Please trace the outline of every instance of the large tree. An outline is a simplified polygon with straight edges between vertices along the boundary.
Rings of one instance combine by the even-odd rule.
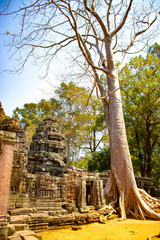
[[[102,100],[104,111],[109,133],[111,157],[111,174],[105,189],[105,193],[114,198],[114,203],[119,203],[120,212],[122,218],[126,218],[126,214],[131,214],[137,218],[145,219],[145,217],[160,219],[160,216],[154,210],[155,204],[159,201],[153,199],[142,190],[138,189],[136,184],[127,140],[122,105],[118,75],[124,68],[127,54],[131,49],[136,50],[142,48],[146,37],[154,36],[158,14],[158,2],[139,1],[129,0],[98,0],[32,0],[29,2],[24,0],[22,5],[14,13],[18,15],[22,13],[21,21],[22,26],[19,34],[13,35],[9,31],[8,35],[13,36],[13,40],[12,44],[20,51],[27,48],[29,49],[28,53],[24,55],[25,58],[22,67],[30,56],[45,56],[44,61],[50,66],[55,55],[61,50],[67,49],[68,53],[81,68],[94,79],[92,93],[95,88],[98,97]],[[123,52],[123,59],[121,65],[117,69],[115,64],[114,53]],[[106,74],[107,84],[107,90],[100,78],[100,73]],[[77,53],[77,47],[81,50]],[[63,56],[63,63],[65,60],[65,56]]]

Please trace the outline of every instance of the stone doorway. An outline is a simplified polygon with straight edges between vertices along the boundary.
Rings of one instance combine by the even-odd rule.
[[[87,181],[86,184],[86,205],[89,206],[94,205],[94,181]]]
[[[90,182],[87,182],[86,185],[86,203],[87,207],[89,205],[91,205],[91,186]]]

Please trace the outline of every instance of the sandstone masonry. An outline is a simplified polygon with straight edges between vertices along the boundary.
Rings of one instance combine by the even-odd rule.
[[[16,133],[19,140],[15,147],[14,154],[14,158],[11,178],[9,202],[8,207],[8,213],[10,214],[11,218],[10,222],[15,226],[24,230],[26,226],[33,230],[52,229],[57,226],[61,226],[69,224],[77,224],[95,221],[99,219],[100,214],[94,211],[99,209],[106,204],[107,199],[104,198],[103,189],[109,176],[109,171],[105,171],[101,173],[92,173],[73,167],[66,167],[65,146],[65,138],[59,125],[55,118],[48,117],[43,119],[33,136],[30,146],[28,146],[25,133],[21,128],[17,128]],[[137,178],[138,184],[150,191],[151,179]]]

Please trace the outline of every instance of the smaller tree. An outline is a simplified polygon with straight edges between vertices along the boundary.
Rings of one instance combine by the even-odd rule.
[[[123,92],[124,109],[127,131],[128,138],[133,161],[134,168],[135,172],[139,173],[143,176],[151,177],[155,159],[154,156],[156,152],[159,137],[159,133],[158,129],[160,124],[159,117],[160,111],[159,107],[160,99],[160,76],[159,69],[160,59],[154,54],[148,54],[146,58],[141,56],[131,59],[129,63],[126,67],[121,75],[121,84],[126,78],[129,79],[126,84],[124,84]]]
[[[43,118],[49,116],[56,116],[57,112],[61,109],[61,107],[57,100],[55,98],[51,98],[51,99],[47,101],[48,100],[43,99],[38,103],[28,103],[24,104],[23,108],[21,108],[17,107],[13,112],[13,117],[19,120],[20,120],[20,126],[27,132],[28,140],[31,141],[32,137],[35,132],[35,131],[38,126],[38,125]]]
[[[90,135],[89,144],[89,150],[91,153],[92,154],[97,151],[97,150],[103,141],[103,143],[109,142],[108,137],[108,133],[103,109],[102,104],[98,99],[96,99],[90,108],[90,113],[91,117],[90,118],[90,122],[87,127],[86,132]]]
[[[106,131],[106,126],[101,102],[99,100],[95,100],[94,97],[90,98],[89,90],[83,87],[78,86],[71,82],[67,84],[63,82],[60,86],[56,91],[58,101],[61,103],[62,108],[61,112],[58,116],[62,125],[66,138],[67,152],[67,156],[70,160],[70,164],[77,164],[77,159],[79,158],[79,154],[81,150],[89,150],[91,153],[96,151],[100,144],[104,138]],[[103,130],[103,134],[99,133]]]
[[[94,172],[97,171],[97,172],[101,172],[105,170],[110,170],[111,158],[110,154],[110,150],[109,147],[104,147],[106,148],[102,148],[98,151],[93,153],[92,158],[89,159],[88,164],[88,171]]]

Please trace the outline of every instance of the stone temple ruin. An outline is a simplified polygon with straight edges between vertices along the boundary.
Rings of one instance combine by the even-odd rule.
[[[81,213],[88,212],[90,207],[86,206],[92,206],[92,209],[98,209],[105,205],[105,200],[103,192],[103,181],[100,177],[100,173],[89,173],[81,169],[77,169],[73,167],[67,167],[66,165],[64,136],[56,119],[48,117],[41,122],[36,130],[36,134],[33,135],[32,141],[29,148],[27,142],[24,130],[17,128],[16,133],[19,139],[19,141],[15,147],[11,179],[10,192],[8,210],[11,216],[35,211],[41,213],[46,213],[50,216],[63,216],[74,211],[80,211]],[[33,229],[36,227],[34,222],[33,224]],[[32,223],[30,223],[30,227],[32,228]]]
[[[56,226],[61,226],[69,224],[77,224],[89,222],[98,221],[100,214],[97,210],[104,206],[107,200],[104,196],[103,189],[107,181],[109,175],[109,171],[105,171],[101,173],[91,173],[84,170],[66,166],[65,147],[65,137],[56,119],[49,117],[43,119],[33,136],[30,146],[29,147],[24,130],[20,128],[15,129],[18,141],[14,147],[13,164],[11,178],[9,199],[8,206],[8,212],[10,216],[10,223],[14,225],[16,230],[21,230],[28,229],[35,230],[52,229]],[[151,179],[145,178],[137,178],[137,181],[145,190],[150,191],[151,185]]]

